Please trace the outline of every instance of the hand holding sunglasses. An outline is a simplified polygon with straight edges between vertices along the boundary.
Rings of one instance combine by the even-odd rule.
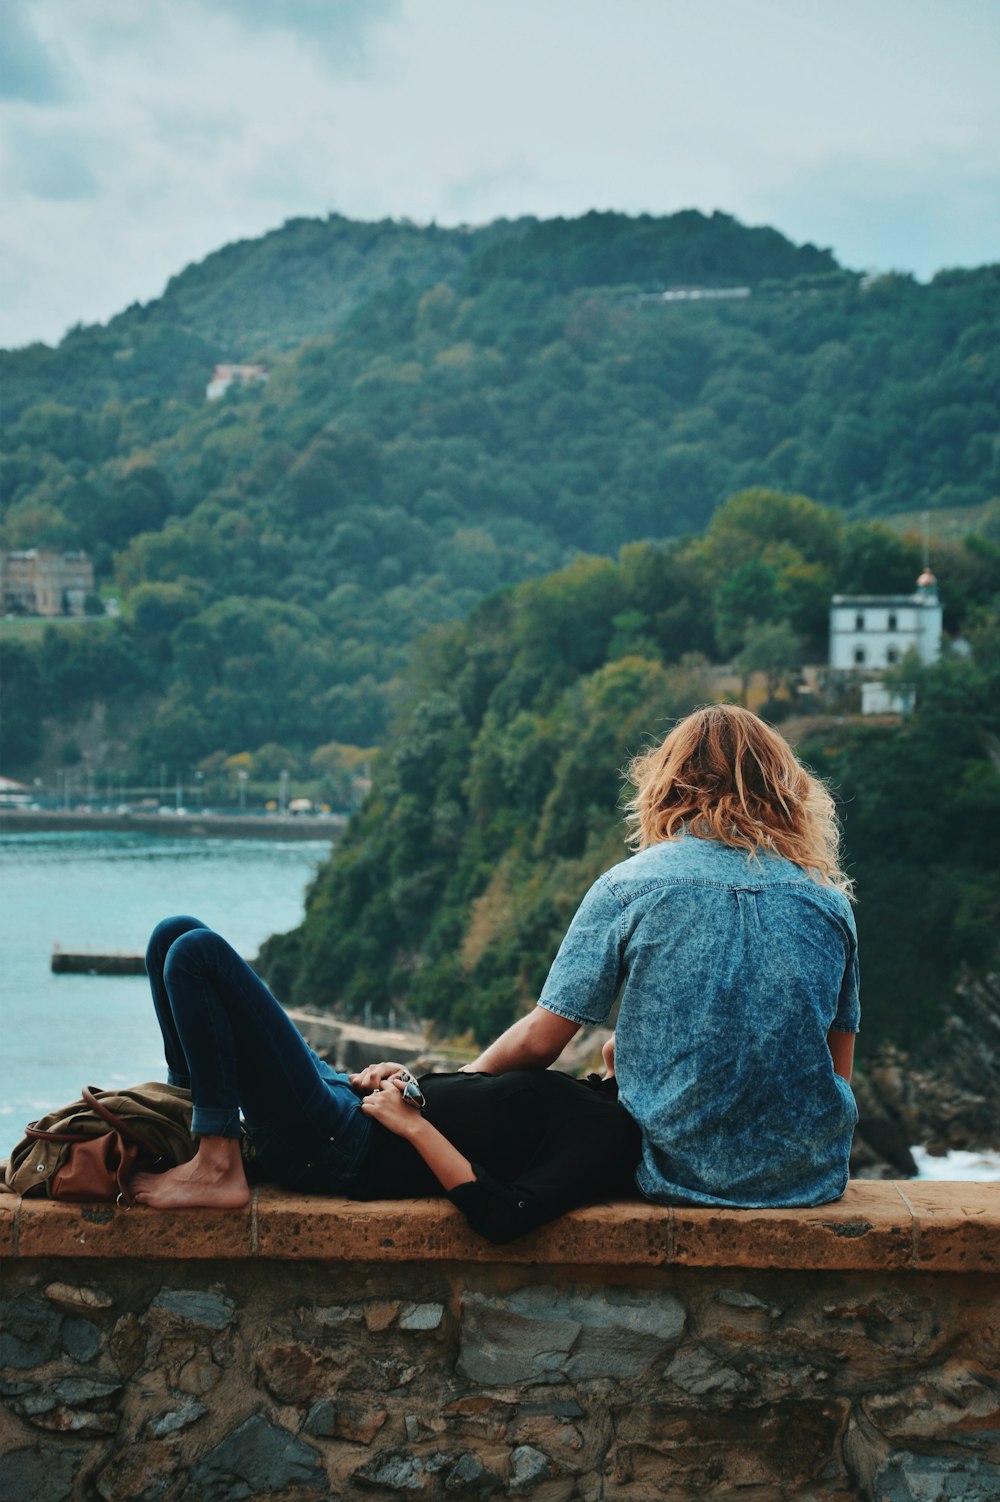
[[[393,1078],[403,1081],[402,1096],[405,1103],[419,1110],[423,1110],[426,1105],[426,1100],[415,1077],[405,1068],[400,1070]]]
[[[416,1080],[409,1071],[401,1068],[394,1074],[384,1077],[372,1091],[364,1096],[360,1103],[362,1112],[393,1133],[408,1137],[429,1125],[421,1113],[425,1103],[425,1098]]]

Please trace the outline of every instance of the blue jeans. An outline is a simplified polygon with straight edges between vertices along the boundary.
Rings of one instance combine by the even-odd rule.
[[[292,1188],[330,1192],[345,1191],[356,1177],[367,1148],[371,1127],[347,1078],[319,1059],[262,981],[228,943],[196,918],[181,916],[165,919],[154,929],[146,951],[146,968],[163,1040],[169,1083],[190,1089],[194,1106],[192,1132],[198,1136],[240,1137],[242,1111],[262,1176]]]

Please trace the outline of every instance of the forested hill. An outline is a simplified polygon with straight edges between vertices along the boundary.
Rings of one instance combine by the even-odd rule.
[[[619,285],[657,288],[682,281],[715,287],[839,271],[831,254],[811,246],[797,247],[773,229],[744,227],[729,216],[688,211],[664,218],[591,213],[578,220],[500,220],[483,227],[420,227],[405,221],[356,222],[335,214],[323,220],[299,218],[257,239],[233,242],[171,278],[162,296],[145,305],[134,304],[103,326],[77,326],[55,351],[41,344],[16,351],[0,351],[0,421],[7,425],[38,400],[67,400],[88,410],[110,397],[202,398],[207,361],[245,361],[268,357],[339,329],[356,309],[402,284],[421,289],[441,284],[479,290],[500,278],[541,283],[553,290]]]
[[[401,283],[422,287],[458,281],[472,256],[521,228],[505,220],[483,228],[421,228],[405,222],[362,223],[333,214],[324,220],[299,218],[259,238],[231,243],[171,278],[162,296],[144,305],[135,303],[102,326],[77,326],[55,350],[39,343],[17,351],[0,351],[0,420],[9,425],[29,406],[41,400],[67,401],[86,410],[98,408],[110,397],[202,400],[208,371],[214,363],[266,358],[337,330],[360,305]]]
[[[1000,491],[1000,301],[995,270],[938,276],[928,287],[896,275],[869,281],[838,269],[828,253],[719,215],[687,213],[660,219],[594,213],[578,220],[505,223],[474,231],[309,220],[223,251],[178,276],[161,299],[98,328],[76,330],[54,351],[38,346],[4,356],[0,547],[85,547],[96,560],[101,588],[119,592],[123,619],[5,644],[4,772],[25,774],[79,757],[147,781],[154,765],[173,777],[241,755],[256,769],[305,768],[316,747],[379,742],[406,687],[411,642],[429,627],[463,615],[492,590],[562,566],[580,552],[614,556],[624,543],[700,532],[726,498],[753,486],[808,495],[858,520],[921,507],[978,506]],[[777,551],[748,575],[733,558],[727,598],[687,644],[721,657],[742,649],[750,622],[785,623],[805,649],[816,650],[827,593],[860,573],[818,562],[799,577]],[[204,386],[217,359],[264,361],[270,381],[206,403]],[[749,288],[740,299],[656,301],[653,292],[695,284],[701,290]]]

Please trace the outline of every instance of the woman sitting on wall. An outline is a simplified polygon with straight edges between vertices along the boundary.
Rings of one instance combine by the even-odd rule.
[[[849,1084],[859,1015],[857,940],[850,900],[851,882],[840,866],[838,823],[832,798],[777,732],[739,705],[715,704],[693,712],[629,768],[635,795],[628,807],[636,854],[601,875],[582,900],[535,1006],[467,1068],[492,1073],[550,1065],[581,1026],[606,1026],[617,1003],[617,1076],[622,1104],[643,1131],[643,1156],[635,1180],[645,1196],[658,1203],[738,1207],[811,1206],[832,1201],[845,1192],[857,1108]]]

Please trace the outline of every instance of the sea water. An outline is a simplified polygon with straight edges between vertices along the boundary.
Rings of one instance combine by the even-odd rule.
[[[124,832],[0,834],[0,1158],[5,1157],[28,1121],[78,1097],[83,1084],[107,1088],[165,1078],[160,1038],[144,976],[53,975],[50,962],[55,944],[68,951],[141,953],[157,920],[174,913],[193,914],[224,935],[240,953],[251,959],[267,935],[294,927],[303,916],[306,888],[330,849],[329,842],[153,836]]]

